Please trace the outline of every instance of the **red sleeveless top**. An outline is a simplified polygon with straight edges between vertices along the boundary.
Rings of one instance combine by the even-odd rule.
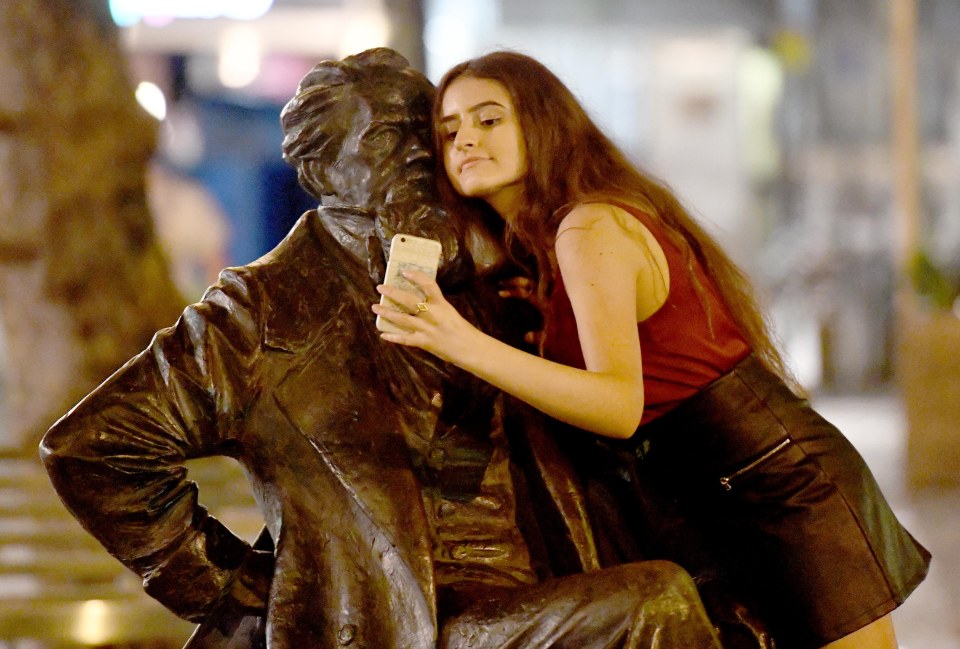
[[[669,411],[704,386],[723,375],[751,352],[748,344],[739,331],[716,288],[694,257],[693,269],[703,289],[705,302],[710,311],[710,319],[692,282],[683,254],[648,216],[630,205],[617,204],[641,221],[652,233],[664,251],[670,273],[668,297],[659,310],[637,325],[642,355],[645,402],[641,425]],[[561,277],[558,272],[551,298],[551,310],[545,330],[544,355],[549,359],[585,370],[574,314]]]

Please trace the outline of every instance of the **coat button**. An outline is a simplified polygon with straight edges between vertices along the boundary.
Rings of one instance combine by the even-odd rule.
[[[349,645],[354,640],[356,633],[356,626],[352,624],[346,624],[339,629],[338,638],[339,643],[344,646]]]

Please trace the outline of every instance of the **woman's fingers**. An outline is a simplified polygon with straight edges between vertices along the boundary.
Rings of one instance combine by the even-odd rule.
[[[411,314],[418,313],[418,304],[426,302],[424,297],[419,294],[396,287],[385,285],[377,285],[377,291],[395,305],[397,310]]]
[[[404,271],[402,274],[404,278],[415,290],[406,289],[385,284],[378,285],[377,290],[391,299],[401,302],[401,298],[413,296],[419,301],[422,301],[424,296],[436,298],[442,298],[442,293],[434,280],[424,273],[417,271]]]
[[[502,297],[513,297],[523,299],[529,298],[535,289],[535,283],[529,278],[521,276],[517,276],[499,282],[499,295]]]
[[[417,300],[415,296],[408,296],[404,291],[383,285],[377,286],[377,291],[387,299],[380,303],[373,306],[381,306],[387,311],[393,311],[411,313],[416,311],[416,306]]]
[[[431,300],[438,301],[443,297],[440,289],[435,280],[424,273],[414,270],[408,270],[403,273],[404,277],[424,293],[427,303]]]
[[[437,307],[445,302],[441,291],[434,280],[427,275],[417,271],[409,271],[404,273],[404,277],[416,288],[418,292],[383,284],[376,287],[378,292],[386,298],[388,303],[383,305],[377,304],[373,305],[373,311],[395,324],[410,329],[416,328],[416,318],[426,318],[431,306]]]
[[[417,271],[408,271],[403,273],[404,277],[416,288],[417,292],[402,289],[396,286],[382,285],[377,285],[377,291],[398,305],[399,309],[415,315],[428,311],[430,303],[438,304],[444,301],[442,292],[434,280],[427,275]]]
[[[391,323],[400,327],[411,331],[415,329],[418,322],[419,313],[410,313],[379,304],[375,304],[371,306],[373,312]]]

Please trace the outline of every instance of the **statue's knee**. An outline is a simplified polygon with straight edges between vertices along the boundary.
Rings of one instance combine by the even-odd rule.
[[[642,581],[651,581],[669,586],[688,587],[694,587],[694,583],[690,574],[682,566],[667,560],[649,560],[628,564],[624,567]]]
[[[654,600],[682,600],[689,604],[699,601],[696,587],[692,577],[686,570],[677,564],[666,560],[651,560],[621,566],[624,570],[623,577],[629,581],[631,589],[637,598],[639,604],[648,604]]]

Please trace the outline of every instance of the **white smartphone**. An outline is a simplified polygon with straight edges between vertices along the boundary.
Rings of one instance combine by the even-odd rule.
[[[385,276],[385,284],[423,295],[421,291],[400,274],[409,270],[417,270],[435,280],[443,245],[439,241],[406,234],[396,234],[391,241]],[[392,323],[378,315],[376,319],[376,326],[379,331],[393,333],[405,333],[409,331]],[[380,304],[400,311],[400,306],[385,296],[381,296]]]

